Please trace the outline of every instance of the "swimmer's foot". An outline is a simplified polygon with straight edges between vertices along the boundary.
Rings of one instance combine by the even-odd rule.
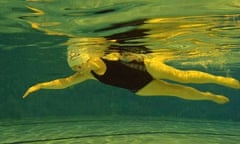
[[[232,88],[240,89],[240,81],[236,80],[237,79],[230,78],[230,80],[232,83]]]
[[[220,83],[218,84],[222,84],[222,85],[236,89],[240,89],[240,81],[237,80],[233,78],[227,78],[219,77],[218,79]]]
[[[214,102],[218,104],[224,104],[230,101],[227,97],[220,95],[215,95],[213,101]]]

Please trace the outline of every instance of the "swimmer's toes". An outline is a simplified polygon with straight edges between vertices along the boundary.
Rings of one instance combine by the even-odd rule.
[[[227,97],[219,95],[218,94],[214,100],[214,102],[218,103],[219,104],[224,104],[230,101]]]
[[[236,80],[238,81],[237,88],[238,89],[240,89],[240,81]]]
[[[231,78],[230,83],[232,88],[239,89],[240,89],[240,81],[235,79]]]

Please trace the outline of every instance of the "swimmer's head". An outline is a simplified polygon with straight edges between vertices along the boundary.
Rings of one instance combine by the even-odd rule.
[[[90,58],[90,57],[87,53],[83,53],[80,49],[76,48],[69,48],[68,51],[68,63],[71,68],[73,68],[77,66],[79,67],[80,65],[80,68],[83,64],[87,63],[87,62]]]
[[[99,57],[103,56],[105,51],[108,47],[110,42],[113,42],[111,41],[106,41],[106,39],[104,38],[70,38],[66,43],[67,46],[68,44],[68,50],[67,54],[68,58],[68,63],[71,68],[76,70],[75,67],[80,67],[84,64],[87,63],[91,56],[92,57]]]

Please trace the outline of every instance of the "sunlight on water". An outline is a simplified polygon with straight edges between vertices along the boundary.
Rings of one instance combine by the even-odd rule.
[[[67,2],[63,0],[58,1],[50,0],[27,0],[24,2],[14,1],[19,4],[11,8],[17,13],[9,13],[9,9],[7,9],[8,3],[3,1],[1,2],[4,7],[3,12],[7,14],[0,17],[4,20],[0,22],[9,29],[1,28],[2,32],[6,33],[21,32],[28,32],[32,31],[29,26],[33,29],[43,32],[48,35],[55,35],[67,37],[90,37],[103,37],[109,40],[116,40],[117,46],[128,46],[133,49],[139,46],[143,46],[154,51],[162,54],[171,52],[179,58],[174,57],[176,65],[193,66],[199,66],[206,69],[210,66],[219,66],[221,71],[228,69],[225,65],[233,65],[233,67],[238,67],[239,63],[238,59],[240,55],[239,46],[240,19],[239,12],[240,3],[238,0],[230,1],[225,0],[211,1],[202,0],[197,2],[182,1],[181,4],[172,6],[176,1],[161,1],[149,2],[144,0],[138,1],[117,1],[113,0],[109,1],[79,1],[71,0]],[[8,47],[5,49],[12,49]]]

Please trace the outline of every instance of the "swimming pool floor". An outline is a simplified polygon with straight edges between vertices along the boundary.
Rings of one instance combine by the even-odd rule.
[[[155,144],[159,143],[170,144],[223,144],[235,144],[240,141],[240,122],[210,121],[206,121],[183,119],[147,118],[136,117],[132,118],[113,117],[115,118],[83,117],[79,117],[77,118],[53,118],[16,120],[5,120],[0,122],[0,143],[6,144],[29,143],[40,144],[44,143],[49,144],[57,144],[61,143],[66,144],[80,143],[89,144],[120,144],[124,143],[133,144]]]

